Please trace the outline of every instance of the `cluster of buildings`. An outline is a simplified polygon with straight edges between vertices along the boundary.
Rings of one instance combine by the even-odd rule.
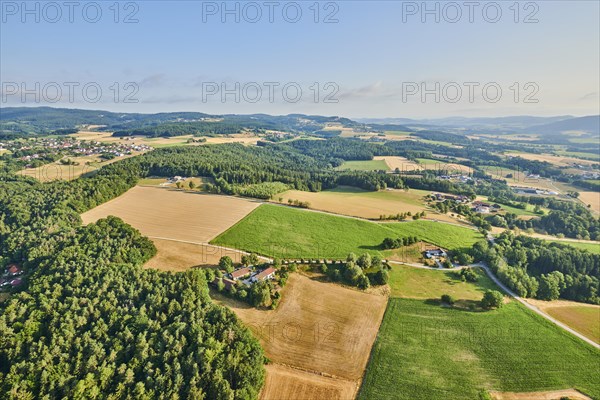
[[[0,150],[8,150],[14,153],[18,151],[29,153],[18,158],[26,163],[40,158],[44,155],[53,154],[65,154],[71,156],[80,156],[111,155],[115,157],[122,157],[126,155],[130,155],[136,152],[143,152],[151,150],[153,148],[145,144],[127,143],[106,143],[95,141],[81,141],[68,137],[64,138],[38,138],[26,140],[16,140],[5,143],[0,143]]]
[[[181,182],[185,182],[187,178],[186,177],[178,176],[174,176],[167,179],[167,183],[174,183]]]
[[[515,186],[514,188],[513,186],[513,191],[518,194],[537,195],[548,195],[555,196],[559,194],[558,192],[554,191],[528,187],[519,187]]]
[[[260,271],[257,271],[250,267],[243,267],[233,271],[222,278],[224,284],[226,289],[236,285],[239,280],[244,284],[248,286],[258,282],[273,279],[275,275],[276,269],[272,267],[268,267]],[[213,283],[216,284],[218,281],[218,277]]]
[[[582,179],[587,180],[595,180],[600,179],[600,173],[596,172],[586,172],[581,175],[581,177]]]
[[[23,273],[23,270],[16,264],[9,264],[0,278],[0,289],[14,288],[20,286],[23,282],[20,277]]]
[[[474,201],[472,204],[473,208],[473,212],[474,211],[478,213],[487,214],[493,211],[495,212],[500,210],[501,206],[497,204],[490,204],[485,202],[479,201]]]
[[[476,181],[473,177],[465,175],[459,174],[453,174],[451,175],[442,175],[438,176],[438,179],[443,180],[454,181],[463,183],[467,183],[471,181]]]

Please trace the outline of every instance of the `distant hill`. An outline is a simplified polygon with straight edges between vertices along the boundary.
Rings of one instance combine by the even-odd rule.
[[[512,130],[525,128],[533,126],[552,123],[570,119],[574,117],[568,116],[543,117],[527,116],[489,117],[474,118],[462,117],[453,117],[433,119],[384,118],[380,119],[372,118],[366,118],[356,119],[356,121],[368,124],[400,124],[415,127],[438,127],[459,128],[472,129],[476,128],[489,129],[507,129]]]
[[[265,114],[239,115],[235,114],[213,115],[196,112],[183,112],[148,114],[132,113],[119,113],[97,110],[89,110],[43,107],[9,107],[0,109],[0,137],[20,137],[29,135],[59,133],[63,130],[71,130],[86,125],[103,125],[107,131],[118,131],[121,136],[131,134],[153,136],[174,136],[189,133],[203,133],[218,134],[235,133],[242,129],[259,130],[277,130],[295,132],[316,132],[321,130],[329,123],[336,123],[347,128],[362,125],[349,119],[335,116],[321,116],[298,114],[293,114],[282,116],[273,116]]]
[[[543,134],[558,134],[569,131],[579,131],[593,135],[600,135],[600,115],[595,115],[593,116],[577,117],[545,124],[533,126],[527,129],[528,132]]]

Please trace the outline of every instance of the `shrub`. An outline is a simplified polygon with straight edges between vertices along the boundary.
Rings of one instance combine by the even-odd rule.
[[[497,291],[493,290],[489,290],[484,293],[481,303],[482,307],[486,309],[498,308],[502,307],[503,303],[503,294]]]
[[[445,294],[443,294],[441,297],[441,302],[445,304],[452,305],[456,302],[455,301],[454,299],[451,295]]]

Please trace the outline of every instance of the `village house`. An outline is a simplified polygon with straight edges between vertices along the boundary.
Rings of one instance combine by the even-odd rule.
[[[248,267],[243,267],[245,268],[241,268],[234,271],[229,274],[230,278],[234,281],[236,281],[247,276],[251,274],[252,270],[252,269]]]
[[[273,267],[268,267],[268,268],[255,275],[251,278],[253,283],[254,282],[262,281],[266,280],[271,279],[273,278],[276,271]]]
[[[433,258],[434,257],[446,257],[446,252],[443,250],[439,248],[435,248],[437,249],[426,250],[424,253],[425,257],[429,259]]]
[[[474,212],[475,211],[479,213],[482,213],[486,214],[491,212],[491,210],[492,206],[489,204],[484,202],[478,201],[474,201],[472,204],[474,208]]]
[[[19,267],[19,266],[15,264],[11,264],[7,267],[6,271],[6,275],[9,276],[18,276],[22,274],[23,272]]]

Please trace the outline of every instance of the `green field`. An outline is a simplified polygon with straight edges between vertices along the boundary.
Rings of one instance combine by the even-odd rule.
[[[576,241],[561,241],[557,240],[555,241],[550,241],[552,242],[570,246],[583,250],[587,250],[595,254],[600,254],[600,242],[598,243],[574,242]]]
[[[525,209],[523,209],[506,205],[499,203],[502,207],[502,209],[508,213],[512,213],[517,215],[520,216],[541,216],[539,215],[534,213],[533,211],[535,207],[531,204],[527,204]]]
[[[586,160],[600,161],[600,154],[589,153],[583,152],[578,152],[560,151],[556,151],[556,154],[573,157],[576,158],[580,158]]]
[[[432,305],[426,300],[391,298],[370,359],[359,397],[366,400],[393,399],[427,400],[434,399],[477,399],[481,390],[493,390],[509,392],[524,392],[576,388],[595,398],[600,398],[600,377],[598,373],[600,352],[533,313],[514,301],[497,310],[485,312],[472,312]]]
[[[376,171],[381,170],[388,171],[389,167],[384,160],[372,160],[368,161],[345,161],[341,166],[336,169],[341,170],[346,170],[369,171]]]
[[[457,300],[471,300],[480,301],[486,289],[499,290],[495,284],[489,279],[483,270],[476,268],[475,270],[479,277],[479,281],[475,284],[461,281],[457,276],[457,271],[440,271],[397,265],[393,265],[390,274],[388,283],[390,287],[392,297],[397,297],[423,299],[438,299],[444,294],[449,294]]]
[[[416,221],[396,223],[378,223],[274,205],[261,205],[234,226],[214,239],[211,243],[272,256],[294,258],[324,258],[341,258],[352,252],[359,254],[367,252],[374,254],[380,254],[380,245],[386,237],[416,236],[422,240],[451,250],[470,247],[477,241],[483,238],[478,232],[464,227],[430,221]]]

